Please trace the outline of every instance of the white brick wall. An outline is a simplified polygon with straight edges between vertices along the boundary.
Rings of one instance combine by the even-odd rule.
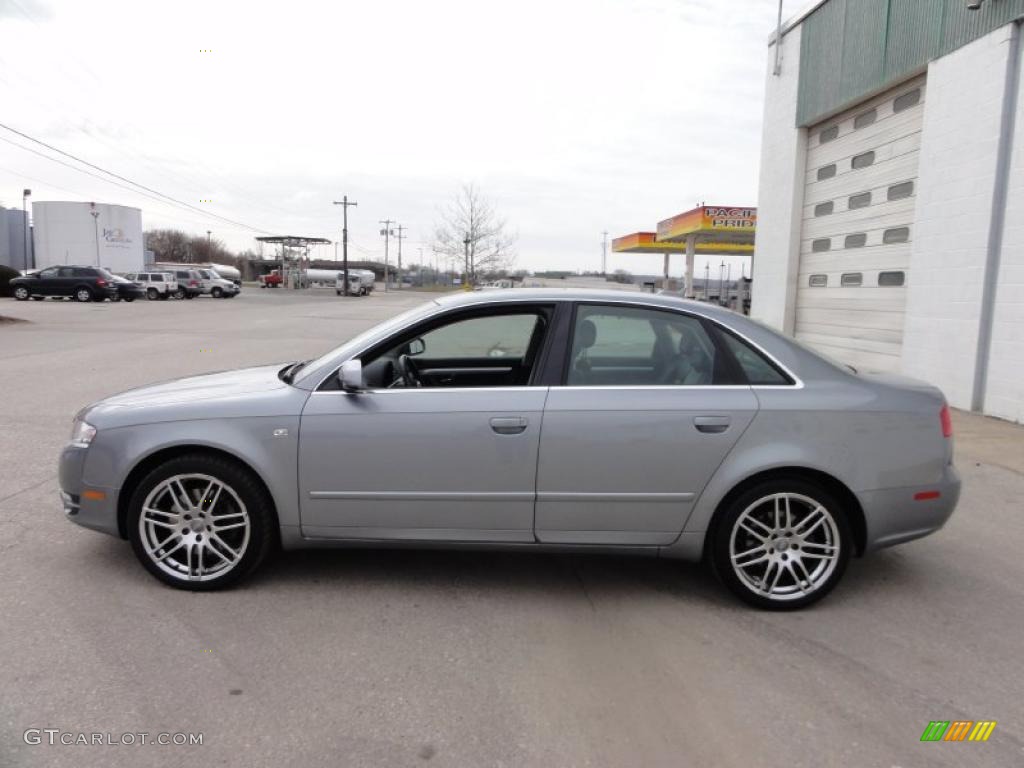
[[[1010,27],[1006,26],[934,62],[929,66],[910,262],[902,368],[905,373],[941,386],[952,406],[968,409],[971,405],[982,283],[988,242]],[[1013,346],[1012,338],[1002,332],[999,346]],[[1004,244],[1004,265],[1009,247]]]
[[[753,272],[752,316],[788,333],[793,332],[806,147],[806,130],[795,128],[800,52],[801,27],[797,28],[784,35],[782,43],[782,71],[780,77],[772,74],[775,53],[774,46],[768,49],[765,108],[763,123],[758,201],[758,217]]]
[[[1019,422],[1024,422],[1024,78],[1019,83],[1014,142],[1011,158],[1008,195],[992,335],[991,351],[984,411],[993,415]]]

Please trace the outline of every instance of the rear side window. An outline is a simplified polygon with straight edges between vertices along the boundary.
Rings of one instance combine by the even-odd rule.
[[[742,370],[750,385],[793,385],[792,381],[764,356],[752,347],[737,337],[728,332],[724,331],[719,334],[723,340]]]
[[[581,305],[577,311],[566,383],[570,386],[697,386],[728,383],[728,371],[723,369],[715,346],[698,318],[667,311],[633,307]]]

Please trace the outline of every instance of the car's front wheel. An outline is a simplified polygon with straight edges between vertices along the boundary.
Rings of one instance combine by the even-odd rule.
[[[228,586],[250,573],[266,559],[275,540],[272,505],[265,490],[253,474],[242,466],[225,458],[197,453],[171,459],[150,472],[137,487],[129,504],[128,531],[135,554],[150,573],[171,586],[194,591],[212,590]]]
[[[218,299],[223,296],[223,290],[218,287],[214,287],[211,291],[212,298]]]
[[[711,545],[711,559],[715,572],[727,587],[743,600],[758,607],[776,610],[792,610],[807,606],[823,598],[839,581],[851,556],[852,538],[848,521],[841,504],[821,486],[800,478],[779,478],[757,484],[733,499],[717,518]]]

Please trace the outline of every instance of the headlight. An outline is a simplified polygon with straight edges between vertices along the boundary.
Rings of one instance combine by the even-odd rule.
[[[93,439],[97,431],[95,427],[82,420],[76,420],[74,423],[71,438],[71,444],[77,447],[85,448],[89,446]]]

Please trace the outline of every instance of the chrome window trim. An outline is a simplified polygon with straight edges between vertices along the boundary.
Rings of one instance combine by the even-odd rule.
[[[712,323],[718,328],[736,336],[770,361],[793,380],[793,384],[779,385],[698,385],[694,386],[676,385],[607,386],[612,389],[722,389],[731,388],[754,389],[762,388],[802,390],[805,386],[802,379],[761,346],[735,328],[727,326],[716,318],[691,307],[678,308],[654,302],[625,298],[582,299],[574,297],[547,297],[543,300],[511,297],[499,297],[473,306],[478,307],[495,307],[512,304],[533,304],[551,302],[571,302],[581,304],[601,304],[643,307],[700,318]],[[353,393],[342,390],[320,390],[324,383],[339,372],[342,360],[312,388],[311,394],[358,394],[418,391],[450,392],[455,391],[513,391],[557,388],[567,389],[562,385],[503,387],[471,387],[449,388],[383,389],[363,390],[358,393]],[[449,312],[463,311],[464,305],[453,309],[440,305],[438,311],[421,318],[417,322],[429,321]],[[357,358],[381,341],[370,343],[348,356],[345,360]],[[599,387],[577,387],[581,389],[596,389]],[[402,328],[394,333],[400,333],[406,329]]]

